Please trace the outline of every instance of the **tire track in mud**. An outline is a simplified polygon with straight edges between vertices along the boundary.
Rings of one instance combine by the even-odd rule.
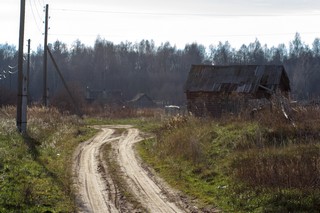
[[[178,205],[175,201],[179,200],[178,196],[171,191],[167,190],[151,177],[149,172],[144,169],[136,156],[133,145],[142,140],[141,134],[138,129],[135,129],[130,126],[118,125],[116,126],[103,126],[97,127],[102,130],[92,139],[79,145],[74,155],[73,171],[75,188],[77,192],[76,201],[80,212],[135,212],[135,208],[131,210],[129,206],[120,206],[125,204],[119,201],[119,195],[117,191],[117,187],[108,173],[108,169],[103,160],[101,150],[104,145],[108,143],[112,145],[114,152],[112,153],[117,162],[125,180],[130,191],[138,202],[150,212],[163,212],[167,213],[174,212],[190,212],[186,209],[182,209],[182,205]],[[116,129],[124,129],[122,136],[115,134]]]
[[[106,183],[103,179],[99,167],[99,154],[101,146],[106,143],[111,141],[114,130],[110,129],[103,129],[97,136],[90,140],[80,145],[75,155],[76,159],[73,169],[76,181],[75,182],[76,188],[78,192],[77,201],[79,205],[79,212],[118,212],[117,209],[109,199],[108,193],[109,189],[107,187]]]
[[[172,200],[167,197],[167,192],[164,192],[162,188],[156,183],[151,179],[147,171],[143,169],[136,157],[133,146],[136,143],[142,140],[139,130],[131,128],[129,128],[126,133],[123,134],[118,144],[116,144],[118,149],[118,162],[123,171],[126,175],[129,186],[133,193],[139,200],[149,211],[154,212],[185,212],[180,209]]]

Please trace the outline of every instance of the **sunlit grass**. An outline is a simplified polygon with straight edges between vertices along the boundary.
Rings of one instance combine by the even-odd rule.
[[[71,160],[74,149],[80,142],[85,140],[93,135],[94,131],[84,126],[79,118],[67,115],[62,115],[56,109],[33,107],[28,110],[28,124],[27,135],[23,136],[17,133],[15,123],[15,109],[12,107],[0,108],[0,189],[0,212],[74,212],[76,208],[73,198],[71,175]]]
[[[295,116],[295,126],[281,117],[277,112],[260,114],[256,120],[248,120],[239,118],[226,120],[213,121],[182,117],[176,117],[160,127],[157,132],[157,137],[143,142],[138,145],[139,152],[143,159],[174,187],[186,193],[193,199],[197,199],[201,207],[217,206],[224,211],[229,212],[286,212],[295,211],[314,212],[319,209],[320,193],[319,187],[320,165],[320,147],[319,143],[320,137],[318,133],[320,129],[319,115],[314,110],[310,110],[310,114],[304,112],[305,117]],[[314,125],[304,121],[310,117]]]

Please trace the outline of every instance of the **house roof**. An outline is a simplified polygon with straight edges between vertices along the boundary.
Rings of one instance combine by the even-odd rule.
[[[281,65],[245,65],[223,66],[201,65],[192,65],[186,84],[185,89],[188,92],[228,92],[251,93],[257,92],[259,88],[263,88],[269,92],[279,88],[284,91],[290,91],[290,85],[288,76],[283,66]]]
[[[152,99],[147,95],[143,93],[140,93],[138,94],[131,100],[127,102],[134,102],[138,101],[142,98],[144,97],[150,101],[152,101]]]

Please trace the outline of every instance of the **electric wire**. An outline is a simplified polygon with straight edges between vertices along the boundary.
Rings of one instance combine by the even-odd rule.
[[[8,65],[8,70],[3,69],[1,73],[0,71],[0,80],[8,78],[7,77],[7,75],[11,76],[12,74],[16,74],[18,71],[17,66],[19,65],[13,66]],[[13,71],[11,70],[16,69]]]
[[[14,66],[12,66],[8,65],[9,70],[10,69],[14,69],[17,68],[18,65]]]
[[[42,16],[41,16],[39,11],[38,8],[37,3],[36,5],[36,0],[33,0],[33,1],[35,8],[36,13],[39,19],[42,20]],[[40,7],[42,7],[41,4]]]
[[[229,34],[213,35],[205,35],[203,36],[214,37],[243,37],[260,36],[262,37],[267,36],[276,36],[289,35],[293,35],[297,33],[298,32],[288,32],[286,33],[273,33],[257,34],[234,34],[230,35],[232,34],[227,35]],[[299,32],[299,34],[319,34],[320,32]]]
[[[44,2],[41,3],[41,0],[37,0],[39,6],[42,8],[44,7]]]
[[[122,14],[131,15],[139,15],[160,16],[196,16],[217,17],[275,17],[296,16],[320,16],[320,13],[312,13],[304,14],[306,13],[300,14],[233,14],[213,13],[173,13],[153,12],[137,12],[121,11],[101,10],[76,9],[54,8],[53,11],[70,12],[93,13],[98,13],[115,14],[124,15]]]
[[[41,34],[42,32],[40,26],[36,18],[33,7],[31,1],[29,1],[29,3],[31,10],[33,18],[37,28],[38,29]]]
[[[102,13],[120,15],[128,15],[159,16],[196,16],[219,17],[277,17],[290,16],[288,17],[295,16],[309,16],[311,17],[316,16],[320,16],[320,14],[316,13],[306,14],[238,14],[216,13],[177,13],[155,12],[135,12],[125,11],[101,10],[79,9],[57,8],[52,8],[50,9],[57,12],[78,13]],[[217,34],[201,35],[201,37],[208,37],[212,38],[219,37],[239,37],[266,36],[270,36],[291,35],[297,32],[293,32],[291,33],[281,33],[259,34],[225,34],[221,35]],[[41,5],[41,2],[43,2],[43,7],[48,0],[33,0],[33,5],[31,0],[29,0],[29,3],[31,10],[33,18],[39,31],[39,32],[43,33],[39,24],[39,17],[42,24],[42,19],[39,14],[38,5]],[[94,36],[96,37],[99,34],[88,34],[82,35],[81,33],[67,34],[56,33],[52,34],[49,35],[68,36],[85,36],[89,37]],[[119,37],[123,37],[126,35],[106,35],[107,37],[111,37],[115,38]],[[319,34],[319,32],[298,32],[301,34]]]
[[[294,35],[298,32],[286,32],[282,33],[275,33],[255,34],[209,34],[199,35],[199,37],[219,38],[222,37],[266,37],[271,36],[269,37],[276,36]],[[63,36],[70,37],[74,36],[89,37],[97,37],[97,34],[88,34],[70,33],[50,33],[50,35],[57,36]],[[102,34],[98,34],[101,36],[111,38],[119,38],[126,37],[126,35],[116,35],[108,34],[106,35]],[[320,34],[320,32],[299,32],[299,34],[309,35],[316,34]]]
[[[299,17],[304,16],[311,17],[316,16],[320,16],[320,13],[313,13],[307,14],[303,13],[299,14],[234,14],[212,13],[173,13],[151,12],[137,12],[121,11],[101,10],[79,9],[57,8],[52,8],[53,11],[66,12],[71,13],[69,12],[80,13],[100,13],[120,15],[135,15],[158,16],[197,16],[220,17],[252,17],[250,18],[257,17],[292,17],[297,16]],[[293,35],[297,32],[284,32],[282,33],[277,33],[255,34],[233,34],[225,35],[227,34],[221,35],[217,34],[209,35],[199,35],[202,37],[207,37],[211,38],[218,37],[257,37],[276,36],[289,35]],[[50,35],[67,36],[77,36],[88,37],[97,36],[97,34],[83,34],[79,33],[75,34],[64,34],[56,33]],[[107,37],[117,38],[118,37],[124,37],[124,35],[112,35],[108,34]],[[298,32],[304,34],[319,34],[320,32]]]

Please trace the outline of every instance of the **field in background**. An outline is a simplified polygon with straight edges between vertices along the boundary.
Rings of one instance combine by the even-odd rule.
[[[292,120],[290,121],[284,118],[281,109],[257,113],[254,119],[244,118],[246,116],[226,116],[218,120],[197,119],[192,117],[174,117],[153,132],[157,135],[154,139],[150,139],[139,144],[138,149],[141,156],[159,174],[174,187],[188,194],[190,198],[198,201],[203,211],[217,207],[227,212],[317,212],[320,208],[320,124],[320,109],[316,107],[296,107],[292,112]]]

